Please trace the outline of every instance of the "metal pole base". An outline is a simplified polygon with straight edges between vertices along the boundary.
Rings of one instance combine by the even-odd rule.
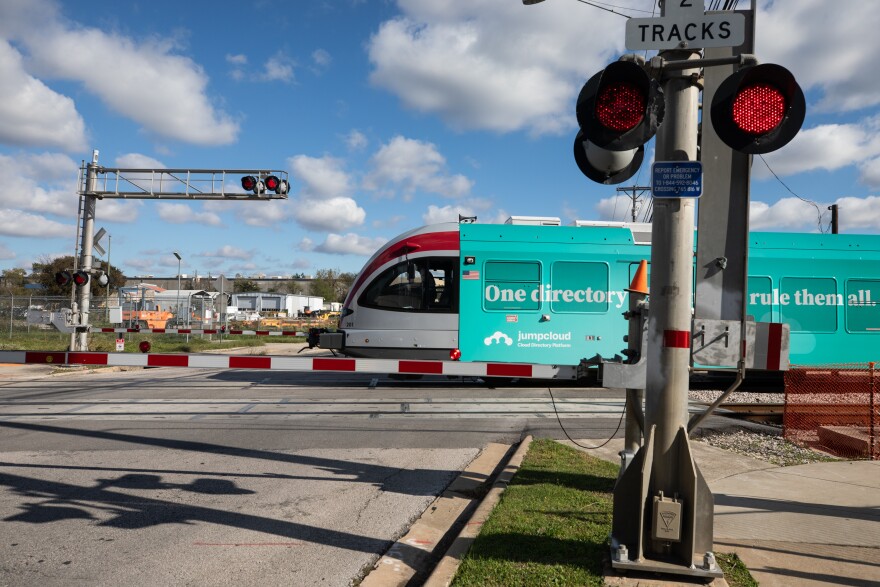
[[[654,449],[654,426],[647,435],[646,442],[620,477],[614,489],[613,517],[611,541],[611,562],[614,569],[621,572],[633,571],[672,574],[703,578],[723,578],[723,573],[716,563],[712,552],[713,536],[714,499],[692,456],[685,427],[681,427],[676,436],[673,450],[664,463],[655,462]],[[676,488],[665,495],[654,488],[653,467],[675,467],[677,463]]]

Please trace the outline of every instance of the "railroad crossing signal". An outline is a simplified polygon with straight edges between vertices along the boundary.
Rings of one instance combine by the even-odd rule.
[[[650,77],[643,67],[632,61],[617,61],[591,77],[580,92],[577,103],[577,118],[580,129],[574,142],[574,157],[579,169],[591,180],[604,184],[621,183],[634,175],[643,161],[645,143],[652,138],[663,121],[665,110],[665,99],[658,82]],[[784,67],[774,64],[762,64],[742,68],[723,81],[713,96],[709,118],[716,134],[731,149],[748,154],[761,154],[777,150],[792,140],[803,124],[806,106],[803,92],[791,73]]]
[[[663,94],[657,81],[651,78],[641,66],[632,61],[619,61],[609,65],[586,82],[578,96],[576,112],[580,130],[574,143],[574,154],[577,165],[586,176],[596,182],[606,184],[620,183],[631,177],[638,169],[644,156],[644,144],[653,137],[662,121],[665,109]]]
[[[284,195],[289,191],[289,184],[286,180],[280,179],[275,175],[269,175],[264,178],[259,179],[251,175],[241,177],[241,182],[242,188],[246,191],[252,192],[257,195],[264,194],[267,189],[277,194]]]
[[[734,150],[749,154],[761,154],[777,150],[792,140],[802,126],[805,116],[805,100],[803,92],[791,73],[784,67],[774,64],[762,64],[739,70],[723,81],[713,97],[711,108],[711,120],[716,133],[723,142]]]
[[[62,287],[66,287],[72,283],[78,286],[82,286],[87,285],[89,281],[89,274],[81,270],[74,272],[64,270],[55,273],[55,280],[56,284]]]
[[[76,286],[84,286],[88,284],[89,280],[89,276],[86,272],[82,271],[76,271],[73,275],[73,281]]]

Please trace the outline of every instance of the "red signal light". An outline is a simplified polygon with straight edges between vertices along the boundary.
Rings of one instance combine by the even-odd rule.
[[[732,108],[732,117],[735,124],[744,132],[754,135],[762,135],[776,128],[783,120],[787,107],[785,96],[777,87],[764,83],[744,87],[735,97]]]
[[[258,193],[262,191],[263,185],[258,179],[253,176],[245,176],[241,178],[241,184],[243,189],[251,192]]]
[[[56,284],[63,287],[69,285],[73,278],[71,272],[66,270],[55,273],[55,280]]]
[[[792,140],[799,131],[804,121],[806,105],[803,92],[790,71],[776,64],[761,64],[743,68],[729,76],[718,86],[712,99],[710,112],[712,125],[719,139],[732,149],[746,154],[760,154],[772,152],[782,147]]]
[[[76,286],[83,286],[89,283],[89,275],[83,271],[78,271],[73,274],[72,279]]]
[[[459,361],[462,355],[460,349],[455,348],[457,349],[454,349],[450,350],[449,357],[450,355],[450,360],[455,361]]]
[[[265,187],[268,189],[273,191],[277,194],[287,194],[289,186],[287,181],[279,178],[273,175],[270,175],[265,178]]]
[[[148,341],[144,340],[139,343],[139,348],[140,352],[144,353],[148,353],[151,349],[151,343]]]
[[[599,123],[605,127],[614,131],[623,132],[633,129],[644,119],[646,104],[646,98],[642,91],[635,84],[624,82],[617,82],[609,84],[602,88],[596,98],[595,115]]]
[[[644,158],[644,144],[654,136],[664,117],[665,101],[658,81],[650,77],[643,67],[635,61],[621,60],[610,64],[604,69],[587,80],[579,94],[576,107],[577,122],[580,128],[574,143],[574,157],[579,169],[591,180],[607,185],[621,183],[636,173]]]

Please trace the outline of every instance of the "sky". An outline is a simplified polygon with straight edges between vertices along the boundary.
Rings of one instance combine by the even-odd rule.
[[[623,54],[626,17],[651,17],[656,0],[614,0],[589,4],[573,0],[552,0],[526,7],[518,0],[216,0],[211,3],[158,0],[0,0],[0,261],[0,269],[31,268],[31,264],[75,252],[79,168],[98,149],[100,166],[126,168],[217,169],[269,168],[288,171],[292,188],[287,200],[233,202],[105,199],[98,202],[96,226],[106,230],[111,264],[130,276],[176,276],[179,251],[183,275],[270,276],[311,275],[321,268],[357,272],[377,248],[396,235],[422,225],[476,215],[480,222],[503,222],[509,215],[559,216],[566,225],[575,220],[629,220],[630,197],[584,178],[572,158],[576,96],[587,79]],[[880,12],[873,1],[758,0],[756,52],[760,61],[790,68],[807,96],[807,115],[802,130],[784,149],[754,159],[750,223],[753,230],[829,231],[829,204],[839,204],[841,233],[880,233],[880,81],[874,56],[880,52]],[[621,186],[650,184],[651,142],[640,172]]]

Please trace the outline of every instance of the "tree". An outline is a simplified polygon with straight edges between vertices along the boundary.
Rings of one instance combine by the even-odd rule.
[[[0,292],[4,295],[23,295],[28,291],[25,289],[26,279],[26,271],[22,268],[4,269],[0,275]]]
[[[298,295],[304,294],[304,290],[303,285],[291,279],[286,284],[286,293]]]
[[[260,288],[258,283],[252,280],[244,278],[236,278],[233,282],[233,292],[236,293],[259,292]]]
[[[44,257],[40,261],[32,263],[32,279],[37,283],[43,285],[45,294],[51,296],[60,296],[69,295],[71,286],[59,286],[55,280],[56,273],[66,270],[71,271],[74,266],[73,256],[68,255],[55,258]],[[111,292],[124,285],[126,277],[118,267],[111,267],[108,277]],[[99,284],[94,273],[89,282],[90,291],[93,296],[105,296],[108,288]],[[99,268],[100,263],[96,263],[95,269]]]
[[[311,295],[325,298],[325,302],[340,302],[344,301],[346,294],[353,283],[356,276],[352,273],[342,273],[337,269],[322,269],[317,271],[316,275],[312,282],[310,287]]]

